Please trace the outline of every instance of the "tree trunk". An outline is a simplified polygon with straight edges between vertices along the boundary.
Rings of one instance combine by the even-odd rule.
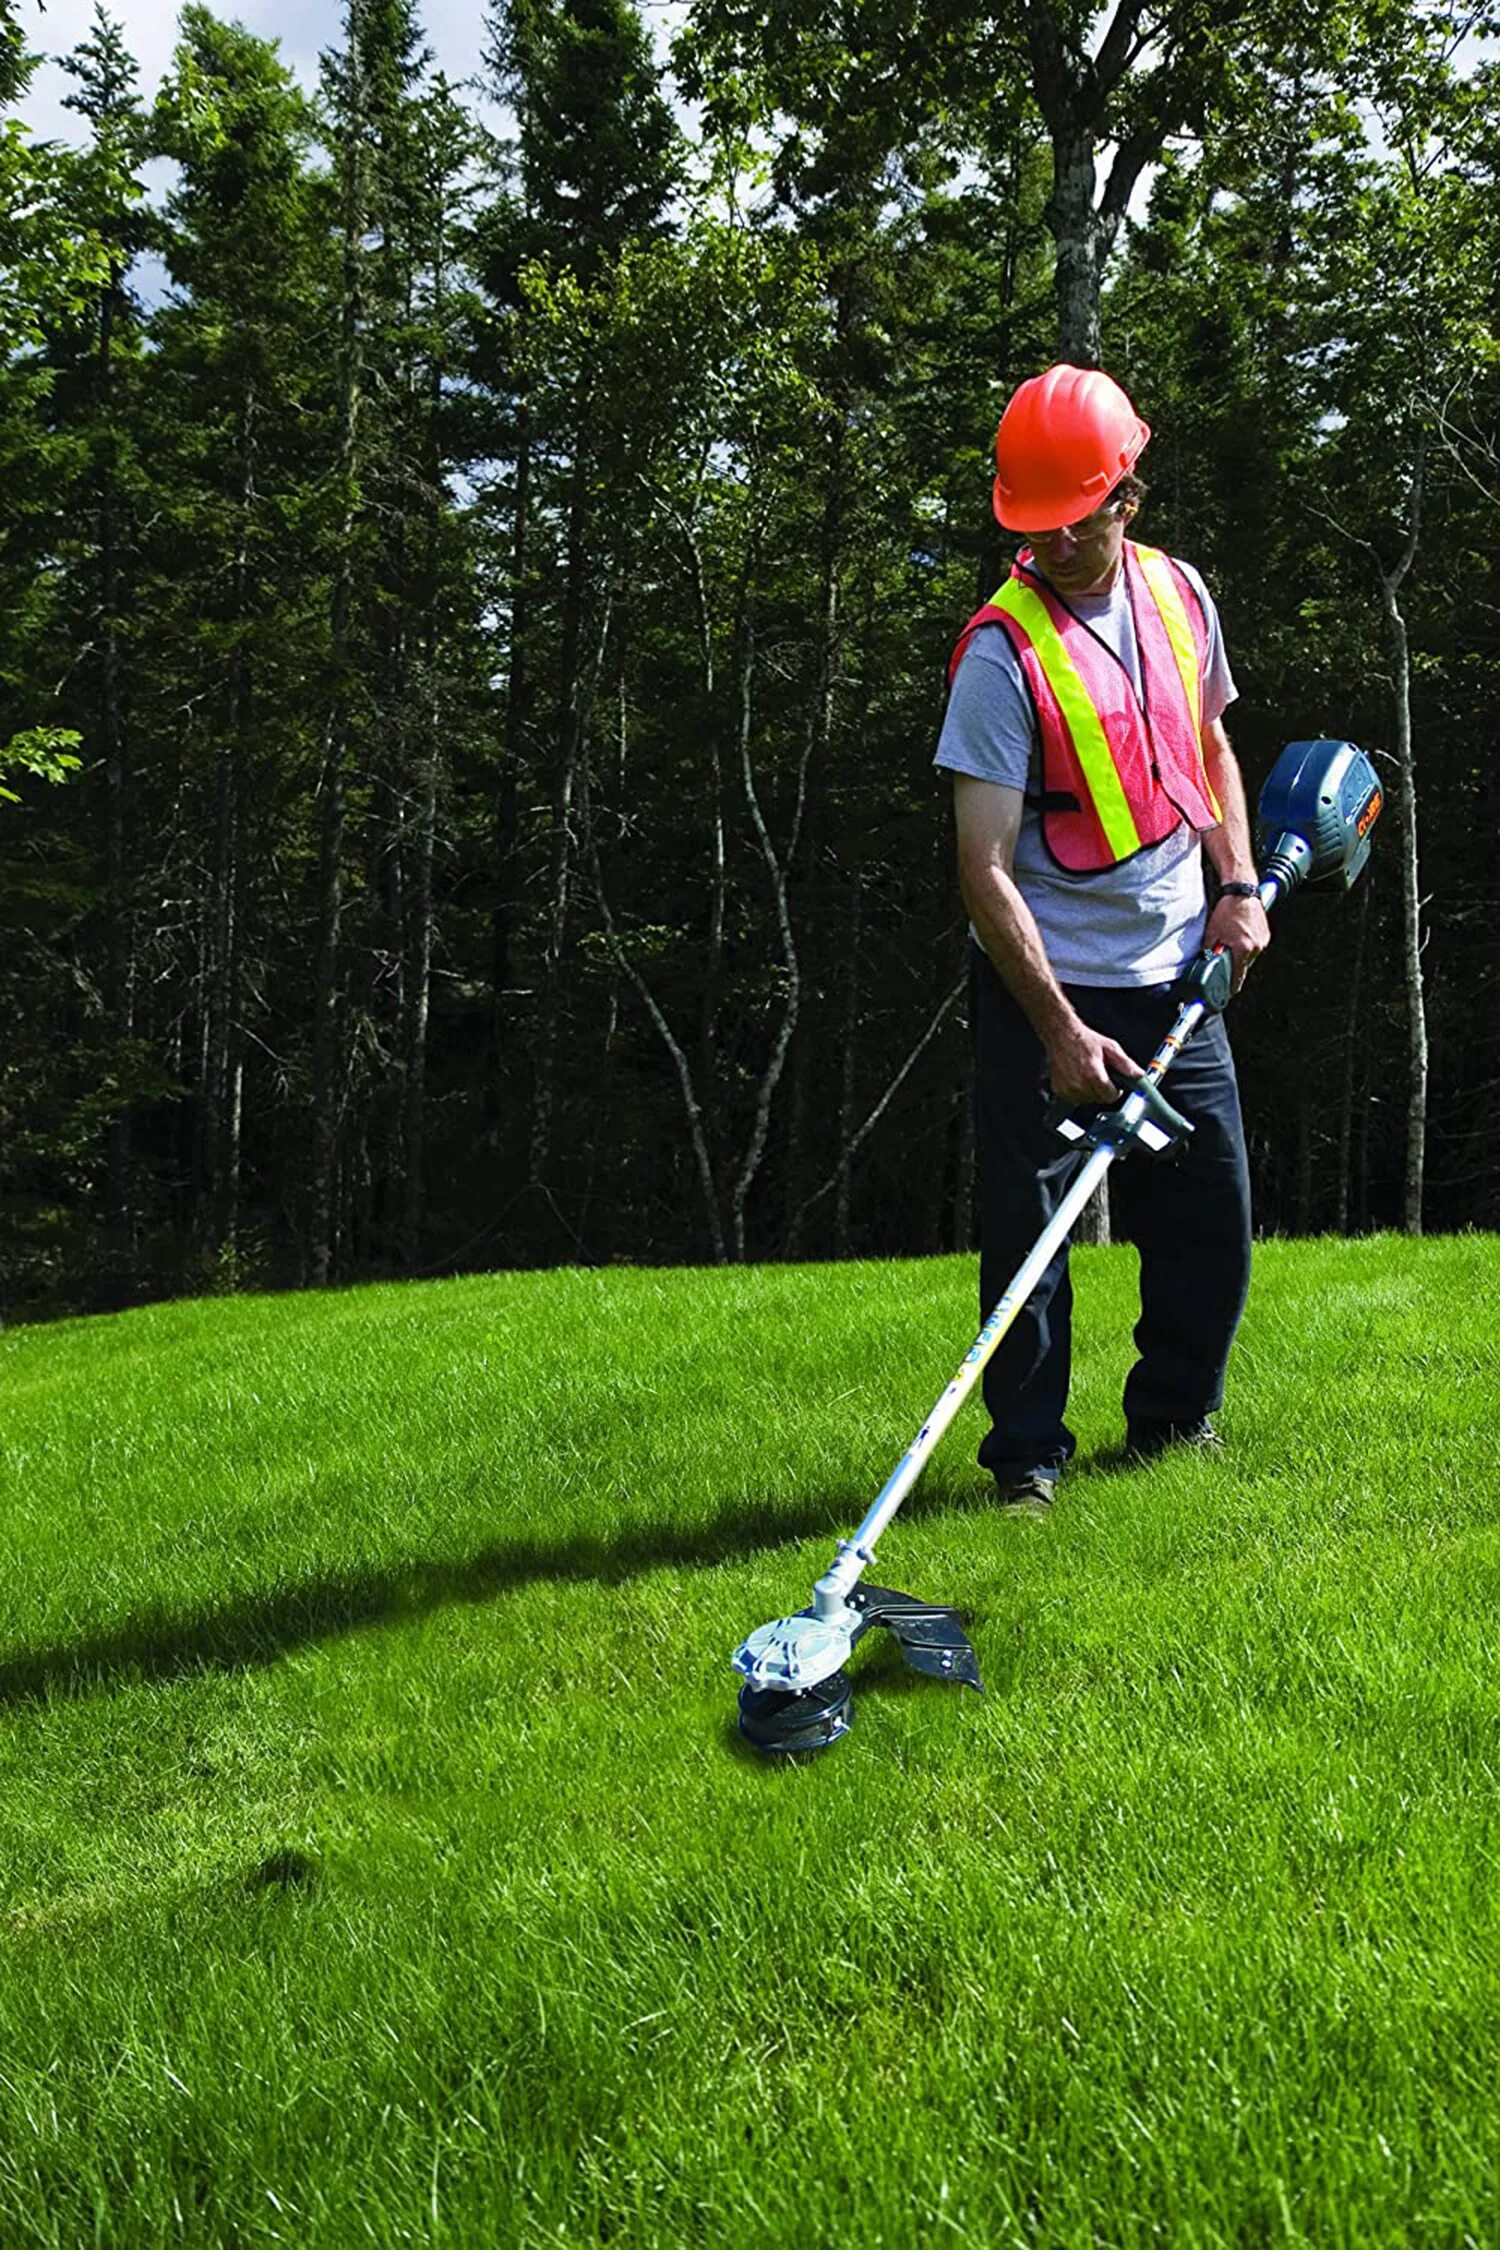
[[[1301,1238],[1314,1232],[1313,1217],[1315,1162],[1315,1132],[1307,1072],[1302,1072],[1298,1080],[1297,1125],[1293,1204],[1293,1233]]]
[[[491,913],[490,1063],[486,1089],[487,1106],[495,1127],[499,1127],[500,1078],[506,1053],[506,996],[510,988],[520,776],[527,756],[530,718],[528,653],[530,612],[529,561],[532,459],[532,441],[529,406],[523,397],[518,404],[515,481],[512,514],[509,660],[501,770],[495,805],[495,898]]]
[[[727,884],[727,864],[722,751],[718,715],[715,709],[716,671],[712,622],[702,550],[691,526],[682,525],[690,562],[701,653],[704,733],[709,753],[708,809],[709,867],[709,909],[699,1007],[698,1044],[698,1083],[706,1090],[710,1103],[717,1074],[717,1024],[723,964]],[[742,604],[747,578],[740,589]]]
[[[232,994],[239,951],[238,915],[240,794],[238,747],[229,729],[217,752],[215,823],[209,933],[206,945],[206,1034],[204,1046],[204,1168],[207,1193],[206,1238],[210,1251],[216,1254],[228,1244],[227,1210],[230,1203],[229,1155],[234,1005]]]
[[[433,879],[439,762],[437,698],[431,696],[428,707],[430,733],[421,764],[415,855],[411,888],[411,955],[407,985],[403,1121],[404,1189],[402,1220],[403,1262],[409,1271],[419,1262],[425,1207],[425,1107],[427,1052],[434,931]]]
[[[1110,95],[1133,68],[1141,50],[1137,35],[1144,0],[1115,0],[1103,37],[1091,54],[1081,47],[1073,10],[1065,13],[1058,0],[1022,0],[1022,15],[1036,100],[1051,139],[1053,186],[1043,214],[1055,244],[1054,290],[1059,357],[1076,365],[1098,366],[1100,354],[1100,295],[1104,262],[1142,168],[1159,154],[1167,119],[1144,114],[1114,149],[1102,198],[1098,199],[1097,146]]]
[[[1413,1236],[1422,1233],[1426,1118],[1429,1057],[1423,973],[1416,792],[1410,704],[1410,664],[1407,631],[1391,580],[1384,587],[1385,607],[1393,654],[1393,711],[1398,780],[1398,827],[1402,866],[1402,962],[1407,1021],[1408,1080],[1402,1206],[1402,1228]]]
[[[1427,1096],[1429,1057],[1422,959],[1424,940],[1421,925],[1416,786],[1410,699],[1410,657],[1406,624],[1398,599],[1400,587],[1415,557],[1420,537],[1425,484],[1426,432],[1419,429],[1416,442],[1406,541],[1400,558],[1391,572],[1381,572],[1382,599],[1392,654],[1393,719],[1398,780],[1398,828],[1402,859],[1402,951],[1408,1039],[1408,1080],[1402,1212],[1403,1230],[1414,1235],[1422,1233]]]
[[[1344,1037],[1344,1061],[1338,1132],[1336,1227],[1341,1236],[1350,1232],[1354,1116],[1358,1060],[1365,1043],[1361,1023],[1362,984],[1369,916],[1370,884],[1368,877],[1360,886],[1360,904],[1357,912],[1355,946],[1349,981]]]
[[[410,914],[410,960],[407,978],[403,1136],[405,1165],[402,1235],[403,1260],[408,1272],[419,1262],[425,1207],[425,1127],[427,1054],[434,931],[433,880],[440,758],[441,542],[443,467],[441,451],[442,347],[446,246],[440,201],[433,250],[433,354],[427,378],[425,456],[425,543],[421,631],[425,744],[418,772],[418,805]]]
[[[237,534],[231,577],[231,617],[236,633],[227,691],[225,737],[219,751],[214,862],[213,938],[206,1093],[209,1247],[214,1254],[233,1249],[238,1223],[241,1098],[243,1071],[242,992],[242,798],[250,718],[250,686],[242,632],[249,605],[249,534],[255,486],[257,400],[252,385],[242,402]]]
[[[751,761],[753,648],[753,613],[746,603],[747,646],[741,672],[739,752],[746,803],[770,880],[786,979],[786,996],[768,1060],[760,1081],[749,1144],[731,1193],[733,1256],[741,1261],[746,1253],[746,1209],[768,1140],[772,1106],[800,1013],[802,985],[801,966],[790,912],[789,877],[798,846],[809,770],[827,749],[831,730],[834,659],[838,620],[838,564],[842,517],[840,446],[836,446],[834,466],[823,516],[822,575],[819,628],[813,667],[813,688],[789,839],[783,856],[777,855],[760,807]]]
[[[1084,1246],[1109,1246],[1112,1240],[1112,1227],[1108,1176],[1107,1174],[1075,1222],[1069,1238],[1072,1243]]]
[[[106,928],[105,997],[118,1074],[128,1079],[136,1026],[136,957],[129,807],[131,777],[122,708],[118,619],[120,588],[114,431],[114,321],[123,274],[113,260],[99,300],[97,411],[102,421],[104,442],[98,478],[100,729],[106,789]],[[132,1127],[128,1104],[118,1091],[106,1136],[107,1222],[108,1256],[115,1293],[129,1289],[134,1267],[137,1223],[134,1209]]]
[[[531,1183],[543,1186],[550,1159],[562,1004],[562,964],[567,932],[573,862],[573,808],[582,742],[584,689],[581,653],[585,596],[585,530],[587,513],[582,433],[587,424],[587,401],[583,401],[577,418],[579,438],[570,480],[563,627],[556,726],[557,762],[554,791],[549,921],[533,1103],[529,1174]]]
[[[857,873],[852,883],[845,963],[845,1005],[842,1047],[838,1133],[839,1158],[834,1221],[834,1255],[841,1260],[851,1255],[851,1197],[852,1175],[851,1145],[855,1126],[854,1115],[857,1053],[860,1029],[861,997],[859,973],[863,893],[862,881]]]
[[[719,1197],[702,1109],[688,1057],[670,1027],[649,985],[629,956],[620,937],[604,887],[600,855],[592,815],[586,762],[580,770],[580,807],[585,849],[592,869],[595,893],[606,938],[615,962],[636,991],[672,1059],[684,1105],[695,1168],[703,1200],[714,1263],[725,1263],[726,1249],[719,1207]]]
[[[1095,207],[1096,171],[1093,130],[1075,126],[1054,130],[1052,141],[1054,177],[1045,217],[1054,238],[1056,253],[1054,284],[1059,358],[1077,366],[1097,367],[1100,357],[1100,327],[1101,247],[1099,222]]]
[[[308,1278],[315,1287],[327,1284],[332,1272],[336,1239],[335,1180],[339,1094],[339,954],[342,896],[342,848],[345,812],[344,756],[346,715],[341,701],[325,720],[321,778],[314,1005],[310,1206],[307,1263]],[[335,647],[346,645],[348,600],[340,601],[335,586]]]
[[[966,1087],[960,1085],[954,1096],[956,1156],[951,1238],[948,1247],[954,1252],[967,1253],[974,1245],[975,1136],[972,1100]]]

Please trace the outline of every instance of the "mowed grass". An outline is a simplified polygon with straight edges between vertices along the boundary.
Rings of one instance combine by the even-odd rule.
[[[0,2244],[452,2244],[1484,2244],[1500,2240],[1500,1817],[1496,1800],[1500,1243],[1476,1238],[1264,1245],[1224,1414],[1228,1456],[1123,1468],[1115,1457],[1135,1266],[1127,1249],[1081,1253],[1075,1411],[1082,1452],[1050,1517],[1018,1521],[987,1506],[970,1407],[881,1548],[880,1579],[968,1608],[987,1693],[915,1681],[875,1635],[857,1652],[854,1732],[819,1760],[772,1766],[737,1745],[729,1649],[749,1627],[799,1605],[949,1377],[977,1325],[972,1260],[719,1272],[566,1272],[176,1306],[0,1335]]]

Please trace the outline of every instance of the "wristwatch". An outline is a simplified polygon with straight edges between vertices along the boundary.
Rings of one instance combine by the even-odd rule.
[[[1246,881],[1231,881],[1218,884],[1218,897],[1254,899],[1259,898],[1259,885]]]

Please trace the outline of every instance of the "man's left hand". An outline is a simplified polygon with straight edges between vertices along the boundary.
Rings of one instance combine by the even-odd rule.
[[[1258,899],[1222,897],[1209,915],[1205,933],[1205,947],[1220,945],[1229,947],[1233,962],[1233,992],[1238,993],[1251,965],[1270,943],[1270,927],[1268,915]]]

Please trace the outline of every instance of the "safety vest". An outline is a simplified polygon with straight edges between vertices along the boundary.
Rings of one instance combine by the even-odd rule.
[[[1206,620],[1196,589],[1166,553],[1126,541],[1123,562],[1134,620],[1141,677],[1139,694],[1123,661],[1031,568],[1031,552],[1023,550],[1007,582],[964,628],[950,663],[950,683],[975,632],[1000,625],[1013,643],[1037,716],[1041,756],[1041,789],[1027,798],[1040,809],[1046,850],[1066,872],[1084,874],[1110,867],[1172,834],[1184,821],[1200,832],[1219,824],[1222,813],[1208,778],[1202,750],[1203,679],[1209,647]]]

